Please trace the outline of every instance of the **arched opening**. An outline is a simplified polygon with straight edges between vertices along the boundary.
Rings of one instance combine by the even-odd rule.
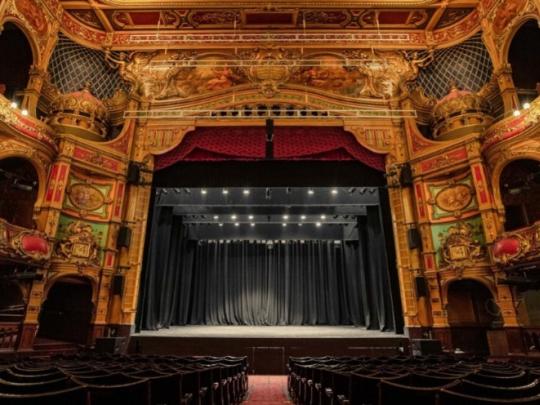
[[[514,160],[506,166],[503,170],[500,177],[500,185],[501,199],[505,209],[505,230],[509,231],[531,225],[540,219],[540,204],[538,204],[540,197],[540,161],[529,159]]]
[[[20,92],[26,89],[29,79],[29,72],[30,68],[33,63],[33,55],[31,47],[25,34],[13,23],[6,23],[0,35],[0,53],[5,61],[9,61],[9,63],[4,63],[0,64],[0,94],[3,94],[6,98],[14,100],[18,98]]]
[[[84,344],[87,342],[93,311],[92,294],[93,290],[90,281],[85,278],[79,277],[63,277],[54,283],[48,291],[47,298],[43,304],[39,318],[39,328],[37,337],[43,339],[49,339]]]
[[[33,213],[38,191],[38,175],[33,165],[28,160],[13,157],[0,160],[0,217],[12,224],[28,228],[34,228]]]
[[[452,341],[454,348],[459,348],[467,352],[471,352],[480,353],[488,351],[488,344],[486,332],[488,330],[502,325],[502,321],[499,309],[493,298],[491,291],[484,285],[478,281],[467,279],[453,281],[449,286],[448,291],[448,303],[447,307],[448,321],[451,328]]]
[[[540,61],[540,29],[537,20],[531,20],[524,23],[516,33],[510,45],[508,56],[508,61],[512,68],[512,75],[514,84],[521,103],[529,102],[538,96],[540,88],[540,72],[538,68]]]

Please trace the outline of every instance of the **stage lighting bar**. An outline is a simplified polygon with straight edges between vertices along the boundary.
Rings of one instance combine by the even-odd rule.
[[[335,46],[337,44],[349,44],[358,47],[363,45],[370,47],[375,43],[386,43],[394,45],[402,45],[415,48],[410,33],[384,32],[377,31],[367,32],[321,32],[311,33],[298,31],[298,32],[232,33],[185,33],[177,32],[135,33],[128,35],[126,42],[136,45],[149,45],[167,47],[186,45],[210,44],[229,45],[236,47],[243,44],[255,44],[280,43],[286,45],[294,44],[303,46],[307,43],[314,43],[319,46],[326,44]]]
[[[210,214],[196,215],[183,215],[183,219],[182,223],[187,224],[215,225],[222,224],[238,224],[242,225],[261,224],[268,224],[281,225],[284,223],[289,224],[292,226],[300,224],[314,224],[319,223],[333,225],[356,224],[358,216],[354,215],[289,215],[285,218],[281,215],[276,214],[272,215],[248,214],[250,215],[218,215],[214,220],[214,215]],[[364,212],[358,212],[358,215],[367,214]]]
[[[124,119],[160,119],[197,118],[223,120],[260,120],[271,119],[276,120],[307,119],[314,120],[360,118],[379,118],[383,119],[416,118],[417,116],[416,110],[402,109],[327,109],[329,110],[301,108],[303,109],[291,109],[284,112],[277,113],[271,109],[246,112],[240,109],[236,110],[206,109],[181,109],[175,110],[163,109],[141,110],[129,110],[124,112]]]

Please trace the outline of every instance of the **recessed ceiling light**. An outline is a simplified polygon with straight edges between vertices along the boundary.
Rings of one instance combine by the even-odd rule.
[[[304,225],[302,223],[298,223],[298,226],[302,227],[300,226]]]
[[[251,227],[255,227],[255,223],[251,223],[250,225]]]
[[[244,189],[243,192],[243,194],[247,196],[248,195],[250,194],[250,190],[248,189]]]
[[[288,220],[289,219],[289,215],[286,214],[281,217],[285,220]]]
[[[236,227],[239,227],[240,224],[237,222],[233,225]]]
[[[249,215],[248,218],[249,220],[253,220],[254,218],[254,216],[253,215]]]
[[[314,194],[314,190],[313,189],[309,189],[308,192],[309,195],[313,195]]]
[[[226,195],[230,192],[226,189],[223,189],[222,192],[223,195]]]
[[[215,220],[219,219],[219,216],[218,215],[214,215],[213,218]]]
[[[207,190],[205,189],[201,189],[201,193],[202,195],[206,195],[207,194]]]
[[[237,219],[237,215],[233,214],[232,214],[230,218],[233,220],[236,220]]]
[[[319,222],[317,222],[316,225],[316,227],[321,227],[322,224]]]
[[[301,215],[300,219],[301,217],[301,220],[305,220],[306,219],[306,215]]]
[[[332,189],[331,191],[332,195],[337,195],[338,194],[338,190],[336,189]]]
[[[320,216],[320,218],[321,220],[325,220],[326,218],[326,214],[325,216],[324,214]]]
[[[223,223],[219,223],[219,227],[223,227]]]
[[[287,226],[287,223],[282,223],[282,226],[285,227]]]

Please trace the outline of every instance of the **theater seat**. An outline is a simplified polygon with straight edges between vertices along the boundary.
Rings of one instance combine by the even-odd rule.
[[[439,400],[438,405],[492,405],[515,404],[527,405],[540,404],[540,395],[537,395],[530,397],[514,399],[506,399],[490,398],[470,395],[452,391],[453,390],[442,389],[439,394]]]
[[[12,394],[0,393],[0,403],[3,405],[79,405],[79,404],[83,405],[87,403],[87,391],[85,386],[77,386],[68,389],[31,394]]]

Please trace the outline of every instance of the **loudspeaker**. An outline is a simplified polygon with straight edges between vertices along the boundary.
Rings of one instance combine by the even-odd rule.
[[[442,346],[440,340],[434,339],[411,339],[411,344],[412,354],[416,356],[421,355],[438,354],[442,354]]]
[[[411,228],[407,230],[407,235],[408,245],[409,249],[416,249],[421,247],[421,238],[417,228]]]
[[[273,139],[274,127],[274,123],[273,119],[266,119],[266,126],[265,124],[266,132],[266,137],[267,141],[272,141]]]
[[[127,178],[127,183],[133,185],[138,185],[140,182],[140,167],[137,163],[130,162],[128,167]]]
[[[412,172],[410,164],[407,163],[403,165],[402,164],[400,173],[399,182],[401,187],[407,187],[412,186],[413,182],[413,179]]]
[[[273,146],[274,146],[272,141],[268,141],[267,140],[266,145],[265,159],[269,160],[273,159],[274,155],[274,150]]]
[[[418,276],[416,278],[415,276],[415,281],[416,293],[417,297],[427,297],[429,293],[426,277]]]
[[[95,351],[99,353],[112,353],[114,354],[125,353],[127,346],[127,337],[97,337],[95,344]]]
[[[123,247],[128,248],[130,245],[132,233],[132,230],[128,227],[124,226],[120,226],[118,233],[116,245],[117,248],[121,248]]]
[[[112,291],[113,295],[122,295],[123,291],[124,277],[121,275],[114,275],[112,281]]]

